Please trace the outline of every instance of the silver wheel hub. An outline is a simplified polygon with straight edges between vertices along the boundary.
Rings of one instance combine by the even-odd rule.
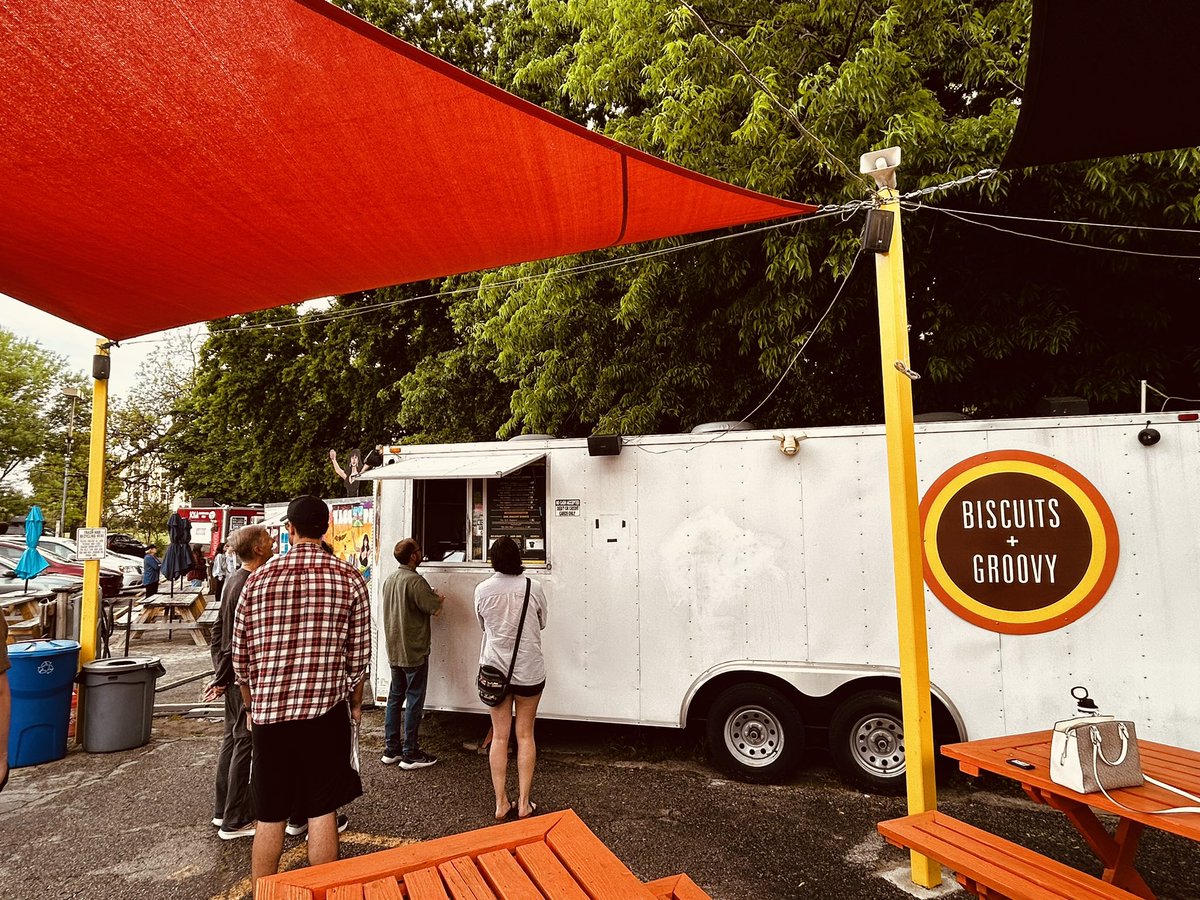
[[[905,771],[905,748],[902,722],[891,714],[864,716],[856,723],[851,735],[851,753],[858,765],[864,770],[876,776],[887,777],[895,776]]]
[[[758,706],[744,706],[733,711],[727,718],[724,730],[724,741],[729,752],[740,764],[754,768],[766,766],[776,761],[782,752],[785,738],[781,723],[777,716],[768,709]]]

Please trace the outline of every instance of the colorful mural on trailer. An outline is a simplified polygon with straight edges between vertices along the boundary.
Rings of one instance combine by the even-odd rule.
[[[374,499],[368,497],[327,500],[331,513],[331,525],[323,538],[338,558],[354,564],[364,578],[369,582],[377,560],[377,549],[375,545],[375,512]],[[281,524],[286,510],[286,504],[278,504],[268,508],[265,526],[271,536],[275,553],[284,554],[290,549],[287,531]]]
[[[374,542],[374,500],[370,498],[351,498],[330,501],[332,523],[325,539],[333,548],[334,555],[355,565],[366,580],[370,581],[375,551]]]

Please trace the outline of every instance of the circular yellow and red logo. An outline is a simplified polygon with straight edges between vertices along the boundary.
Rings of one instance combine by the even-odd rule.
[[[972,456],[946,471],[927,491],[921,504],[925,580],[935,595],[955,614],[983,628],[1000,633],[1029,634],[1055,630],[1077,620],[1093,607],[1109,588],[1119,560],[1119,539],[1113,514],[1096,488],[1077,471],[1050,456],[1024,451],[1001,451]]]

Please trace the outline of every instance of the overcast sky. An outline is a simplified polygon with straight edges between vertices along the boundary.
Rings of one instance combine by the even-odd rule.
[[[34,341],[46,349],[62,355],[73,370],[81,371],[90,378],[92,357],[95,352],[97,336],[86,330],[0,293],[0,325],[20,337]],[[109,388],[111,396],[123,396],[132,388],[139,364],[156,348],[166,331],[128,340],[110,350],[111,362]]]

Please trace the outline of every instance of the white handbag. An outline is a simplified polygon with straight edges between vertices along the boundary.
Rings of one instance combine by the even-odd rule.
[[[1178,807],[1160,810],[1134,810],[1114,799],[1107,791],[1121,788],[1137,786],[1146,782],[1200,804],[1200,798],[1142,773],[1135,726],[1132,722],[1101,715],[1083,715],[1056,723],[1052,736],[1050,763],[1050,777],[1052,781],[1080,793],[1101,792],[1113,804],[1127,810],[1151,814],[1200,813],[1200,806]],[[1071,693],[1079,702],[1080,711],[1096,709],[1095,703],[1088,698],[1086,688],[1074,688]],[[1075,691],[1083,691],[1082,697]]]
[[[1093,715],[1060,721],[1055,724],[1052,739],[1050,765],[1050,776],[1053,781],[1079,793],[1091,793],[1141,785],[1143,780],[1134,723],[1107,716]]]

